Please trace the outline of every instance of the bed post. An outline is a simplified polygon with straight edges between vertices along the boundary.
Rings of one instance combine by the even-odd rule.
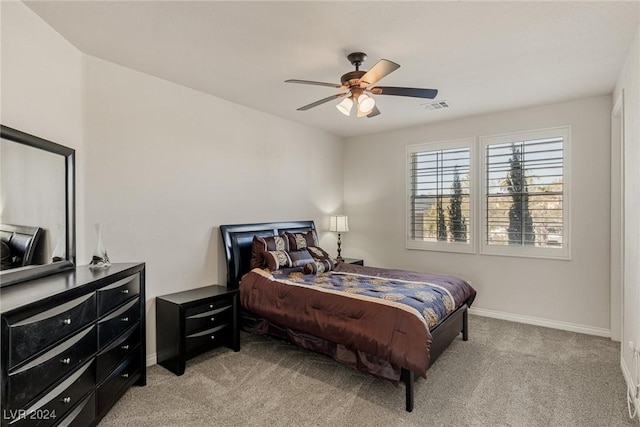
[[[415,376],[414,372],[403,368],[401,370],[401,380],[405,383],[406,395],[406,412],[412,412],[414,404],[414,384]]]
[[[463,322],[462,337],[463,341],[468,341],[468,309],[466,306],[463,312]]]

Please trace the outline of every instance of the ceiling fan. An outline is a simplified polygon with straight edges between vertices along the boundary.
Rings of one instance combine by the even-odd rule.
[[[379,116],[380,112],[375,104],[375,100],[367,94],[380,95],[390,95],[432,99],[437,96],[438,90],[432,89],[380,86],[370,87],[401,66],[387,59],[381,59],[368,71],[360,71],[360,67],[367,58],[366,54],[362,52],[353,52],[346,57],[356,69],[341,76],[341,84],[293,79],[289,79],[284,82],[332,87],[349,91],[343,93],[339,93],[298,108],[297,111],[304,111],[338,98],[347,97],[335,107],[346,116],[350,116],[353,105],[357,103],[357,117],[370,117]]]

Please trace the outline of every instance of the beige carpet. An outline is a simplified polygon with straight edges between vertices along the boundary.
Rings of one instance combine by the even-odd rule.
[[[267,426],[536,426],[640,426],[638,422],[629,420],[626,407],[626,388],[619,366],[619,344],[603,338],[474,316],[469,316],[470,340],[466,343],[457,338],[427,373],[427,379],[416,382],[415,410],[408,414],[404,409],[405,387],[378,380],[341,365],[326,357],[268,338],[242,334],[242,351],[235,353],[228,349],[216,349],[189,361],[184,376],[178,377],[157,365],[148,368],[148,386],[133,387],[101,422],[100,426]]]

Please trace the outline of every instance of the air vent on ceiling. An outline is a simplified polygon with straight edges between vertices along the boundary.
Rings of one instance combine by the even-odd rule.
[[[428,103],[422,104],[426,110],[437,110],[451,107],[448,105],[447,101],[442,100],[444,101],[439,101]]]

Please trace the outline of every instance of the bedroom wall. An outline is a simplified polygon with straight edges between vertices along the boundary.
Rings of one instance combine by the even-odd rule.
[[[371,265],[455,274],[470,280],[479,293],[473,307],[482,314],[607,336],[610,328],[609,246],[610,144],[610,117],[612,102],[610,95],[435,123],[380,134],[348,138],[345,147],[345,212],[349,215],[350,231],[344,235],[343,252],[346,256],[362,258]],[[568,124],[572,126],[572,181],[571,196],[572,260],[568,261],[410,250],[405,249],[405,145],[542,128]]]
[[[76,200],[77,206],[76,219],[79,232],[77,239],[77,252],[85,252],[82,232],[84,225],[84,195],[83,168],[84,142],[82,54],[22,3],[1,1],[0,6],[1,23],[0,122],[5,125],[76,149]],[[50,213],[34,207],[35,215],[28,220],[34,223],[46,223]]]
[[[616,102],[624,95],[624,109],[623,120],[625,145],[624,150],[625,169],[624,174],[624,259],[622,351],[621,362],[628,382],[632,375],[640,375],[634,372],[632,354],[630,348],[626,345],[628,341],[634,341],[636,346],[640,349],[640,191],[638,185],[640,181],[640,171],[637,166],[640,162],[640,27],[632,45],[614,91],[614,98]]]
[[[76,149],[77,183],[77,255],[80,266],[89,261],[96,244],[94,223],[104,223],[104,243],[113,262],[143,261],[147,263],[147,352],[150,362],[155,361],[155,296],[225,281],[226,273],[218,226],[227,223],[312,219],[317,222],[323,246],[335,246],[335,237],[327,231],[329,213],[341,211],[343,187],[342,140],[323,132],[256,111],[82,54],[22,3],[2,1],[0,5],[1,32],[1,123],[37,135]]]
[[[91,252],[95,244],[94,223],[104,223],[104,243],[112,262],[143,261],[147,263],[147,354],[155,354],[155,296],[216,283],[225,283],[226,269],[219,228],[220,224],[307,219],[316,220],[324,246],[335,246],[335,239],[328,232],[328,214],[341,209],[343,188],[342,140],[321,131],[260,112],[89,56],[84,57],[86,92],[86,202],[88,247]]]

